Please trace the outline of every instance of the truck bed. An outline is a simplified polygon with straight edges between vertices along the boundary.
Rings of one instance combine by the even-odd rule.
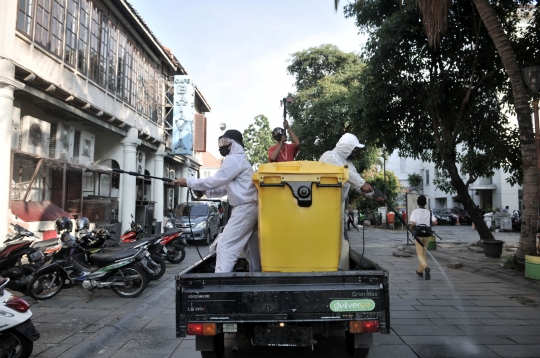
[[[379,320],[380,333],[390,334],[388,271],[350,249],[350,271],[285,273],[277,272],[254,273],[244,272],[245,262],[239,261],[233,273],[214,273],[215,255],[209,255],[176,275],[176,315],[177,337],[186,337],[187,322],[208,323],[212,322],[225,323],[290,322],[334,322],[369,319]]]

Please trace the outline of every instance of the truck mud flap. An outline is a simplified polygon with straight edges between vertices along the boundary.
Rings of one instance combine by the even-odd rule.
[[[273,326],[265,326],[267,327],[256,326],[254,329],[254,333],[253,344],[256,346],[284,346],[305,347],[313,346],[312,331],[311,327],[307,327],[287,326],[283,327]]]

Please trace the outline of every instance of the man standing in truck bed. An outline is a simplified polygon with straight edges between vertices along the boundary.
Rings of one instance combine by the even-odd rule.
[[[213,176],[199,179],[191,178],[179,178],[172,183],[182,187],[188,187],[194,190],[206,192],[207,197],[221,197],[227,194],[230,205],[234,207],[232,214],[219,239],[216,252],[216,273],[232,272],[239,255],[243,250],[249,263],[249,272],[261,272],[261,266],[258,241],[258,224],[257,215],[258,195],[257,190],[252,181],[253,169],[245,157],[242,134],[236,130],[227,130],[218,140],[220,154],[225,157],[221,167]]]

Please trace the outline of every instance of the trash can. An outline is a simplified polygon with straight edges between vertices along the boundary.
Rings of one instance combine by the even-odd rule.
[[[512,231],[512,222],[511,217],[501,217],[500,220],[500,229],[504,231]]]
[[[387,220],[388,224],[394,224],[395,220],[395,216],[394,212],[389,212],[387,215]]]
[[[262,272],[291,272],[336,271],[340,261],[343,226],[341,201],[342,185],[348,178],[348,168],[317,162],[303,161],[262,164],[252,178],[258,190],[259,203],[258,208],[259,242]]]

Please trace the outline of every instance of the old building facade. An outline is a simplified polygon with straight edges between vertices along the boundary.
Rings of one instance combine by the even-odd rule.
[[[211,109],[197,86],[190,101],[194,118],[186,118],[194,130],[192,147],[179,152],[173,140],[173,132],[179,125],[173,120],[174,94],[174,76],[189,76],[169,49],[161,44],[131,5],[123,0],[0,0],[0,154],[1,177],[0,182],[0,233],[5,234],[12,214],[25,215],[36,223],[33,229],[50,230],[43,212],[41,221],[34,207],[56,206],[72,215],[83,215],[101,223],[120,222],[124,231],[133,219],[160,232],[164,211],[185,199],[186,191],[171,186],[161,180],[111,173],[112,168],[166,178],[196,176],[200,165],[195,156],[195,151],[205,151],[206,114]]]

